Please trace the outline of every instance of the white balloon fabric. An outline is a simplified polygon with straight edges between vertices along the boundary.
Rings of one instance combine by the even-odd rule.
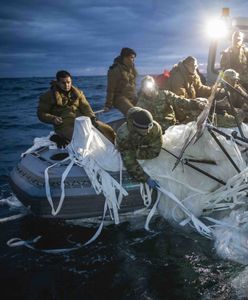
[[[99,131],[91,124],[90,118],[82,116],[75,119],[74,130],[72,139],[70,144],[67,149],[75,153],[79,153],[84,151],[92,158],[106,171],[120,171],[120,162],[121,158],[119,153],[113,144]]]
[[[173,168],[177,159],[173,155],[178,156],[185,141],[194,129],[195,123],[193,122],[186,125],[178,125],[168,128],[163,137],[163,148],[169,151],[169,153],[162,149],[160,155],[156,158],[152,160],[144,160],[140,162],[144,169],[153,179],[157,180],[161,188],[160,200],[157,204],[158,211],[167,221],[179,224],[183,226],[189,223],[192,226],[200,233],[215,240],[216,251],[223,257],[246,264],[248,260],[248,244],[247,231],[248,225],[247,210],[248,171],[246,150],[247,143],[238,146],[232,138],[228,140],[222,135],[215,133],[220,143],[232,159],[237,168],[236,169],[207,130],[206,129],[200,139],[194,144],[189,146],[184,153],[182,162],[173,170]],[[206,172],[214,176],[225,183],[225,185],[197,171],[184,163],[186,161]],[[242,216],[245,216],[240,223],[233,221],[236,216],[241,216],[240,211],[236,211],[243,206]],[[242,124],[243,133],[248,137],[248,125]],[[230,134],[234,129],[225,129],[225,133]]]

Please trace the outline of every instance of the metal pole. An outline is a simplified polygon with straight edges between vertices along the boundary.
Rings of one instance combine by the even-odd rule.
[[[179,161],[183,162],[182,163],[203,174],[204,175],[214,180],[223,185],[227,184],[222,180],[214,176],[199,168],[193,165],[186,160],[188,159],[184,159]],[[177,159],[179,159],[179,157],[163,147],[162,146],[162,150],[163,150],[168,153],[170,154]]]
[[[241,137],[245,138],[244,134],[241,127],[240,123],[238,119],[237,114],[230,98],[230,96],[229,92],[225,90],[227,98],[231,108],[232,113],[233,113],[236,123],[240,133]]]
[[[231,163],[237,171],[238,173],[242,172],[240,170],[229,154],[223,146],[216,136],[212,131],[211,128],[208,128],[208,130],[211,135],[221,149]]]

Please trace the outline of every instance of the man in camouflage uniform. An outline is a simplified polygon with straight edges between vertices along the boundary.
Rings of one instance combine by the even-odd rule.
[[[245,89],[248,89],[248,49],[243,42],[244,35],[243,33],[239,31],[235,31],[232,36],[232,45],[225,50],[222,54],[220,65],[223,71],[227,70],[228,69],[232,69],[239,73],[240,79],[242,84],[244,85]]]
[[[119,110],[125,115],[130,107],[132,107],[136,104],[137,100],[136,89],[136,82],[137,72],[134,65],[136,54],[134,50],[130,48],[123,48],[121,51],[120,56],[116,57],[113,64],[108,71],[107,93],[104,111],[108,111],[114,106]]]
[[[245,116],[248,110],[247,100],[245,101],[244,97],[248,97],[248,95],[239,82],[239,74],[232,69],[227,69],[223,75],[223,81],[222,83],[225,88],[226,96],[221,100],[216,102],[215,110],[213,109],[214,113],[212,117],[217,126],[222,127],[236,127],[238,122],[239,124],[244,121]],[[239,91],[240,94],[234,91],[231,87],[232,87]],[[231,105],[234,107],[232,109]],[[236,119],[234,118],[236,114]],[[229,100],[231,104],[230,106]],[[241,93],[243,96],[242,98]]]
[[[144,183],[147,182],[149,186],[153,188],[157,186],[156,182],[147,175],[139,164],[137,160],[139,159],[143,160],[148,159],[152,159],[158,156],[161,150],[162,144],[162,131],[160,126],[157,122],[153,120],[152,115],[148,111],[138,107],[130,108],[127,114],[127,121],[118,129],[116,139],[116,143],[117,147],[120,152],[125,166],[128,172],[136,181]]]
[[[146,76],[142,81],[141,89],[139,93],[138,101],[137,106],[141,107],[150,111],[154,119],[161,125],[163,132],[169,127],[179,122],[176,115],[175,111],[182,110],[185,116],[184,123],[186,123],[195,120],[205,106],[207,100],[200,99],[198,100],[196,99],[192,100],[180,97],[171,92],[167,90],[160,90],[156,85],[154,79],[150,76]]]
[[[82,91],[72,85],[72,79],[69,72],[63,70],[57,72],[56,77],[57,81],[52,81],[50,90],[40,96],[40,99],[37,111],[38,118],[45,123],[53,124],[56,135],[51,139],[56,142],[58,146],[64,146],[69,143],[72,137],[74,126],[74,119],[80,116],[86,116],[90,118],[94,126],[113,142],[115,138],[115,134],[112,128],[106,124],[97,120],[95,115],[90,105],[86,99]]]

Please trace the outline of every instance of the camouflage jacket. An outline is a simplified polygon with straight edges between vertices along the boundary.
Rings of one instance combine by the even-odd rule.
[[[170,76],[169,77],[165,82],[165,89],[169,90],[176,94],[176,95],[181,96],[185,98],[192,99],[199,97],[203,97],[206,98],[210,96],[212,88],[208,86],[203,85],[199,76],[196,71],[193,75],[189,74],[189,73],[182,62],[179,62],[178,64],[174,66],[170,72]]]
[[[240,125],[244,120],[245,118],[245,114],[242,110],[238,109],[235,109],[236,113],[236,119],[233,114],[225,110],[220,111],[209,115],[210,118],[217,127],[230,128],[236,127],[238,126],[237,121]]]
[[[54,82],[52,89],[41,95],[37,111],[38,118],[43,122],[53,124],[55,132],[69,139],[71,139],[73,131],[75,118],[82,116],[95,117],[94,113],[90,105],[86,99],[82,91],[73,86],[72,87],[70,93],[64,93]],[[53,122],[55,116],[61,117],[63,119],[63,123],[59,125],[55,125]]]
[[[242,94],[246,96],[247,97],[248,95],[246,91],[240,83],[239,83],[234,86],[234,87],[236,90],[240,92],[240,94],[231,89],[228,91],[230,98],[231,101],[233,106],[237,108],[243,108],[244,105],[247,106],[247,101],[243,96],[242,98]]]
[[[139,94],[137,106],[146,109],[151,112],[155,121],[157,121],[161,125],[163,132],[169,127],[176,124],[177,121],[182,122],[182,114],[184,114],[184,122],[188,122],[194,120],[198,116],[201,111],[199,108],[199,104],[196,100],[192,100],[180,97],[171,92],[167,90],[158,90],[156,95],[153,97],[146,97],[142,92]],[[177,116],[180,112],[180,118]]]
[[[148,159],[152,159],[158,156],[161,150],[162,144],[162,131],[160,125],[155,121],[153,121],[153,127],[146,136],[142,136],[137,133],[134,129],[132,123],[132,118],[130,118],[130,111],[133,109],[130,109],[127,116],[127,122],[122,125],[117,132],[116,143],[117,147],[120,152],[125,166],[128,172],[133,178],[139,182],[146,182],[149,176],[147,175],[139,164],[137,160],[139,159],[143,160]]]
[[[210,118],[211,118],[215,121],[216,126],[229,128],[230,127],[237,127],[237,121],[239,124],[243,122],[246,116],[247,112],[243,111],[248,108],[243,97],[239,94],[232,90],[227,91],[228,95],[228,96],[221,100],[216,102],[216,106],[213,113],[213,108],[211,111]],[[237,89],[245,94],[246,94],[242,87],[239,84],[234,87]],[[229,102],[230,100],[233,107],[233,110],[232,108]],[[235,117],[236,114],[236,119]]]
[[[221,68],[225,71],[227,69],[233,69],[241,75],[247,73],[248,71],[248,47],[247,49],[244,44],[239,48],[228,47],[222,54],[220,64]]]
[[[123,96],[130,99],[133,99],[137,97],[136,92],[136,82],[137,72],[134,66],[133,67],[129,67],[122,63],[118,56],[115,60],[113,65],[109,68],[107,78],[107,94],[106,99],[105,106],[110,108],[115,105],[116,102]]]

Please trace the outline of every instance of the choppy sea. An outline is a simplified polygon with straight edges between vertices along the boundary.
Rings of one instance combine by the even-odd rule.
[[[149,300],[182,299],[248,299],[248,270],[246,266],[235,262],[224,260],[217,256],[212,242],[196,233],[187,233],[178,228],[174,228],[161,218],[155,217],[151,225],[152,232],[148,232],[143,229],[144,222],[134,220],[117,225],[105,226],[101,235],[93,244],[69,253],[51,254],[22,247],[13,248],[6,245],[9,240],[16,237],[26,240],[31,240],[40,235],[39,249],[68,248],[68,240],[79,242],[87,241],[96,229],[66,223],[41,220],[29,215],[16,219],[9,217],[22,214],[25,210],[14,196],[8,183],[9,173],[19,160],[21,153],[31,146],[34,138],[38,136],[46,136],[51,129],[49,125],[43,124],[36,118],[36,111],[39,95],[48,89],[51,78],[23,78],[21,79],[0,79],[0,135],[1,139],[0,148],[0,233],[0,291],[1,299],[71,299],[95,300],[108,299],[145,299]],[[106,77],[74,77],[74,84],[83,90],[87,98],[96,112],[103,107],[106,85]],[[111,113],[106,117],[112,118]]]

